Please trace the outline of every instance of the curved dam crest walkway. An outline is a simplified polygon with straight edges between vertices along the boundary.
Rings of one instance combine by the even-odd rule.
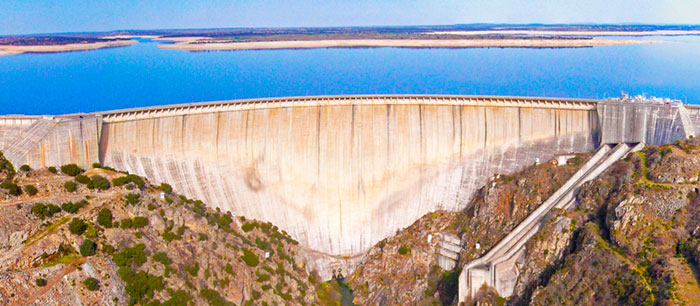
[[[96,162],[143,176],[156,183],[167,182],[182,194],[235,214],[272,222],[288,232],[305,247],[314,251],[309,259],[309,270],[316,270],[326,279],[334,268],[351,271],[365,250],[429,212],[440,209],[458,210],[466,207],[476,191],[494,174],[515,172],[526,166],[562,153],[593,151],[603,144],[620,142],[658,144],[672,142],[694,132],[700,123],[700,109],[575,99],[508,97],[410,95],[406,96],[324,96],[208,102],[59,116],[0,116],[0,148],[15,165],[28,164],[34,168],[75,163],[87,167]]]

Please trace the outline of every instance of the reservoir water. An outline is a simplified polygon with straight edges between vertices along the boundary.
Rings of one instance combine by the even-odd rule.
[[[485,48],[469,49],[417,49],[379,48],[193,52],[159,49],[156,42],[143,40],[138,44],[127,47],[81,52],[0,56],[0,114],[60,114],[192,102],[249,98],[310,95],[367,94],[435,94],[502,95],[596,98],[619,96],[621,91],[680,99],[688,103],[700,104],[700,36],[679,36],[675,37],[646,37],[642,39],[671,41],[669,43],[570,49]]]

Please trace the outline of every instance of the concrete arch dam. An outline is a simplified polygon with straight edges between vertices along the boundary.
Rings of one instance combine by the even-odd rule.
[[[593,151],[602,143],[642,137],[653,142],[663,142],[685,136],[685,131],[677,110],[669,107],[642,112],[635,106],[603,103],[593,100],[499,97],[451,96],[341,96],[227,101],[166,106],[54,117],[0,116],[0,148],[13,163],[36,167],[55,166],[73,162],[87,167],[96,162],[144,176],[156,183],[168,182],[180,193],[235,214],[272,222],[289,233],[314,254],[309,269],[318,269],[322,276],[329,276],[331,267],[351,268],[361,254],[378,241],[409,225],[424,214],[438,209],[455,210],[464,208],[477,190],[494,174],[512,172],[560,153]],[[652,128],[639,133],[632,122]],[[605,131],[603,126],[615,129],[614,133]],[[689,121],[700,117],[691,113]],[[628,122],[620,125],[620,115]]]

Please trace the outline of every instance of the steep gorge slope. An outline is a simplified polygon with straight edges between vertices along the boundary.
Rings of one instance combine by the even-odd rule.
[[[0,305],[123,305],[135,303],[145,305],[238,305],[325,304],[339,302],[340,296],[333,285],[318,282],[320,277],[306,273],[304,258],[297,242],[274,225],[208,209],[201,201],[191,200],[173,193],[169,185],[153,186],[139,177],[98,168],[82,173],[78,167],[33,170],[23,167],[17,171],[0,156],[0,168],[3,178],[0,195]]]

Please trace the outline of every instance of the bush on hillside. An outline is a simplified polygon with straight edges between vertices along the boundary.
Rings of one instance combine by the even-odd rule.
[[[94,255],[97,249],[97,245],[94,241],[87,239],[81,244],[80,249],[80,254],[83,256],[90,256]]]
[[[32,206],[31,211],[32,213],[43,220],[44,218],[51,217],[55,214],[60,212],[62,210],[57,205],[51,204],[36,203]]]
[[[30,166],[25,164],[21,166],[20,169],[22,171],[27,172],[32,170]]]
[[[73,181],[67,181],[64,185],[66,191],[71,192],[75,192],[77,189],[77,184]]]
[[[106,228],[108,228],[112,227],[112,220],[113,216],[111,211],[107,208],[103,208],[98,212],[97,223],[101,225]]]
[[[82,184],[88,184],[90,182],[90,178],[85,175],[80,174],[75,177],[75,181]]]
[[[243,254],[242,258],[243,260],[247,265],[251,267],[255,267],[259,264],[259,260],[256,254],[249,250],[245,248],[242,248]]]
[[[73,218],[71,222],[69,224],[69,228],[70,232],[76,235],[82,235],[87,229],[87,223],[85,222],[81,219],[77,218]]]
[[[52,166],[50,167],[48,167],[48,171],[54,174],[57,174],[58,172],[57,168]]]
[[[133,227],[136,228],[140,228],[144,227],[148,225],[148,220],[146,217],[138,216],[133,218]]]
[[[109,180],[101,176],[97,175],[93,176],[92,176],[90,181],[87,185],[88,188],[91,189],[108,190],[111,186]]]
[[[83,282],[83,283],[88,290],[91,291],[95,291],[99,289],[99,282],[97,279],[90,277]]]
[[[38,193],[38,189],[33,185],[29,184],[31,185],[26,185],[24,188],[24,190],[28,195],[33,196],[37,194]]]
[[[67,175],[75,177],[76,176],[83,172],[84,170],[75,164],[69,164],[61,166],[61,172]]]
[[[61,205],[61,209],[69,213],[76,213],[79,209],[84,207],[88,205],[88,202],[85,200],[81,200],[81,201],[77,203],[69,202],[64,203]]]

